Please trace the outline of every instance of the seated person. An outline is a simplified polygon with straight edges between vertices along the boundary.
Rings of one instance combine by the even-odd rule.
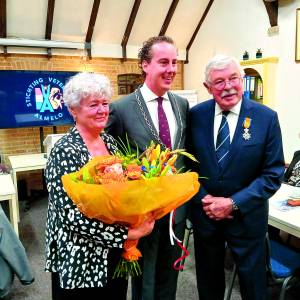
[[[283,182],[290,185],[295,186],[299,186],[300,188],[300,150],[299,150],[295,152],[292,160],[285,172]],[[268,227],[268,231],[270,238],[276,240],[281,241],[280,235],[280,231],[279,229],[269,225]]]
[[[293,157],[292,161],[286,170],[285,174],[284,175],[284,182],[290,185],[295,186],[300,186],[300,150],[295,152]]]

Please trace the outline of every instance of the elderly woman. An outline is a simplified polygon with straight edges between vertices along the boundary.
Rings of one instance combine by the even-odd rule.
[[[150,233],[153,229],[154,221],[148,220],[138,228],[133,229],[117,225],[108,225],[94,219],[90,219],[84,216],[73,203],[64,190],[61,180],[62,175],[79,170],[84,165],[95,156],[113,154],[118,150],[115,141],[111,136],[103,132],[107,122],[109,113],[109,102],[111,98],[111,89],[109,80],[103,75],[88,73],[79,73],[71,78],[64,87],[64,101],[75,121],[75,126],[56,143],[50,154],[46,167],[45,174],[49,198],[46,231],[46,271],[52,272],[52,293],[53,299],[97,299],[126,299],[127,283],[126,279],[112,279],[113,272],[120,257],[125,239],[137,239]]]

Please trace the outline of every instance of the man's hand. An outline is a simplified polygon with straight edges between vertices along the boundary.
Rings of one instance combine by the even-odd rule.
[[[207,216],[212,219],[218,221],[218,220],[227,219],[232,219],[233,217],[231,213],[233,209],[232,204],[232,202],[230,198],[220,197],[215,197],[211,195],[206,195],[202,200],[203,208]]]

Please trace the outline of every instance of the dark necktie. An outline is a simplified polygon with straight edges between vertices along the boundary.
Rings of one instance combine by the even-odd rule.
[[[222,114],[222,118],[220,126],[218,131],[216,143],[216,154],[219,165],[222,169],[226,160],[226,157],[228,154],[230,146],[230,133],[228,124],[227,120],[227,116],[229,113],[229,111],[223,111]]]
[[[157,99],[158,107],[157,112],[158,110],[158,114],[159,132],[159,136],[162,142],[167,148],[171,149],[171,138],[170,133],[169,126],[165,112],[162,105],[163,99],[162,97],[158,97]]]

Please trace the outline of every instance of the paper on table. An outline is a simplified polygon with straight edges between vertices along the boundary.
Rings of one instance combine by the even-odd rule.
[[[279,199],[272,201],[272,203],[271,204],[276,208],[281,211],[290,211],[292,209],[300,208],[300,206],[292,206],[287,203],[288,199]]]
[[[290,186],[288,187],[289,191],[289,195],[288,193],[289,198],[294,199],[299,199],[300,197],[300,187],[294,186]]]

